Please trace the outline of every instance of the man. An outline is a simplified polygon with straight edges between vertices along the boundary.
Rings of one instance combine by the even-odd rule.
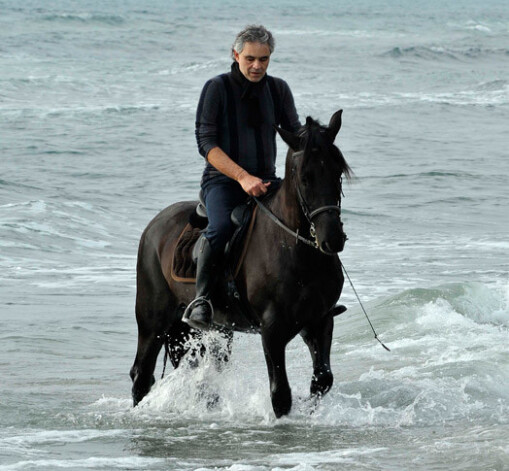
[[[214,77],[206,83],[202,91],[196,114],[196,137],[200,154],[206,158],[206,164],[201,183],[209,221],[197,263],[196,298],[192,303],[192,310],[186,322],[193,327],[204,329],[209,328],[212,320],[212,308],[210,298],[218,267],[226,245],[234,230],[230,217],[232,210],[249,196],[262,196],[278,182],[275,172],[276,146],[274,124],[294,132],[301,127],[290,88],[283,80],[269,76],[266,73],[274,47],[273,35],[263,26],[250,25],[238,34],[232,47],[233,62],[231,72]]]

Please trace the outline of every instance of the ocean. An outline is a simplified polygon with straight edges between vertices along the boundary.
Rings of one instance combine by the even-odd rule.
[[[505,1],[420,2],[407,0],[261,1],[243,4],[229,0],[191,1],[0,0],[0,470],[221,470],[225,471],[404,470],[509,470],[509,220],[508,216],[509,10]],[[196,199],[203,164],[194,139],[195,111],[202,85],[211,77],[230,69],[230,47],[236,33],[248,23],[264,23],[277,40],[268,73],[284,78],[291,86],[301,120],[310,115],[326,124],[334,111],[343,109],[343,126],[336,141],[356,175],[352,182],[344,185],[343,218],[349,239],[341,258],[380,337],[392,350],[386,353],[375,339],[350,285],[346,282],[341,300],[349,310],[335,319],[332,364],[336,384],[318,405],[308,400],[312,361],[300,337],[288,344],[287,365],[295,403],[290,416],[278,420],[273,416],[260,336],[236,334],[231,361],[221,373],[206,359],[199,368],[168,369],[161,380],[162,353],[156,369],[157,383],[138,408],[132,408],[129,372],[136,350],[137,332],[134,314],[137,245],[144,227],[160,209],[180,200]],[[200,393],[204,384],[220,397],[212,409]],[[283,176],[285,145],[279,140],[278,173]]]

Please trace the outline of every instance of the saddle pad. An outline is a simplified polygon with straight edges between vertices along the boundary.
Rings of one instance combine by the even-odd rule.
[[[184,228],[177,242],[172,263],[171,276],[175,281],[187,283],[194,283],[196,280],[196,266],[193,260],[192,253],[194,245],[201,233],[201,229],[197,227],[193,227],[189,222]]]

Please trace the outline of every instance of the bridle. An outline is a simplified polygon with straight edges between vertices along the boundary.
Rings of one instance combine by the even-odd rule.
[[[342,178],[340,177],[339,183],[340,197],[336,205],[327,205],[321,206],[311,211],[302,193],[299,182],[296,177],[297,173],[295,163],[292,169],[292,177],[293,177],[299,203],[303,213],[307,220],[310,226],[310,234],[314,240],[316,248],[319,248],[315,226],[313,219],[318,215],[324,212],[337,212],[341,225],[343,225],[341,218],[341,195],[343,194],[342,189]],[[293,153],[293,157],[300,157],[304,152],[303,150]],[[343,234],[345,242],[347,239],[346,234]]]
[[[312,210],[311,211],[301,191],[299,183],[296,178],[296,169],[295,165],[292,169],[292,176],[296,190],[299,203],[303,213],[310,226],[309,232],[312,238],[312,239],[305,238],[299,234],[299,230],[294,231],[289,228],[274,215],[267,207],[262,204],[258,198],[253,197],[260,209],[274,222],[280,227],[292,235],[298,240],[316,249],[320,249],[313,219],[318,215],[324,212],[337,212],[341,225],[343,225],[341,221],[341,195],[337,205],[325,205]],[[302,150],[294,153],[293,156],[298,157],[305,152]],[[341,177],[339,182],[340,188],[340,196],[342,193],[342,179]],[[347,235],[343,233],[344,243],[347,239]]]

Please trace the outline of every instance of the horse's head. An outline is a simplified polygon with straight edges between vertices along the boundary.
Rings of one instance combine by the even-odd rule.
[[[341,152],[333,143],[341,127],[342,109],[332,116],[328,126],[322,126],[310,117],[306,118],[306,124],[296,134],[277,128],[278,132],[290,148],[287,156],[285,180],[290,179],[293,185],[297,199],[310,228],[310,234],[315,240],[319,249],[324,253],[331,255],[342,251],[347,238],[343,230],[343,225],[341,218],[342,176],[350,177],[351,171]]]

